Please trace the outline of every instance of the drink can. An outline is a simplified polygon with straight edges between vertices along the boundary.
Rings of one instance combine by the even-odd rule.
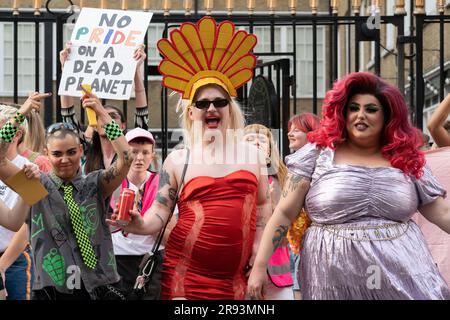
[[[135,197],[135,195],[134,191],[128,188],[124,188],[121,193],[119,198],[118,207],[118,215],[116,219],[116,222],[120,225],[124,226],[128,224],[131,220],[131,218],[129,214],[129,211],[133,209]]]

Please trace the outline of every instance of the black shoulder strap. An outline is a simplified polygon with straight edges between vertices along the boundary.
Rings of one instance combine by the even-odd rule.
[[[165,224],[158,234],[157,238],[153,246],[152,251],[153,254],[157,252],[158,251],[164,235],[166,229],[173,215],[175,207],[181,188],[184,183],[184,180],[188,165],[189,161],[190,151],[187,147],[186,149],[187,151],[186,155],[186,159],[182,173],[180,181],[180,185],[178,186],[174,205],[171,210],[171,212]]]

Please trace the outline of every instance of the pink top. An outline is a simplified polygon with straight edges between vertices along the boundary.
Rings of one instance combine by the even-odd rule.
[[[50,172],[52,170],[52,166],[50,162],[47,157],[40,154],[36,152],[31,151],[30,149],[27,149],[22,153],[20,155],[26,158],[31,162],[39,166],[40,171],[46,173]]]
[[[413,217],[413,219],[419,226],[425,238],[435,263],[436,263],[441,274],[450,286],[450,235],[443,231],[438,227],[427,220],[421,214],[417,213]],[[428,166],[430,167],[434,175],[447,191],[450,191],[450,161],[450,147],[447,147],[434,150],[427,151],[425,155]],[[446,201],[450,204],[450,197],[446,197]]]

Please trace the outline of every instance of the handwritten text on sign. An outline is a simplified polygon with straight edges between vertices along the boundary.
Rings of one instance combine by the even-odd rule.
[[[80,83],[91,84],[92,90],[99,98],[124,100],[129,99],[131,92],[137,62],[133,58],[134,51],[139,44],[143,43],[143,39],[153,13],[101,9],[83,8],[73,31],[71,40],[72,44],[70,56],[65,63],[59,90],[59,95],[81,96]]]

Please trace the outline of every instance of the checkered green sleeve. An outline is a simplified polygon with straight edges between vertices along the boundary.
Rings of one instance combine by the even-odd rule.
[[[113,141],[122,135],[123,135],[123,133],[119,125],[113,120],[110,122],[103,126],[104,127],[107,138],[111,141]]]
[[[2,165],[6,158],[6,153],[9,146],[17,131],[16,127],[12,125],[11,121],[9,121],[5,123],[5,124],[0,130],[0,165],[1,163]]]
[[[17,132],[18,128],[14,126],[11,122],[12,121],[9,121],[5,123],[5,124],[0,130],[0,138],[7,143],[11,143]]]

